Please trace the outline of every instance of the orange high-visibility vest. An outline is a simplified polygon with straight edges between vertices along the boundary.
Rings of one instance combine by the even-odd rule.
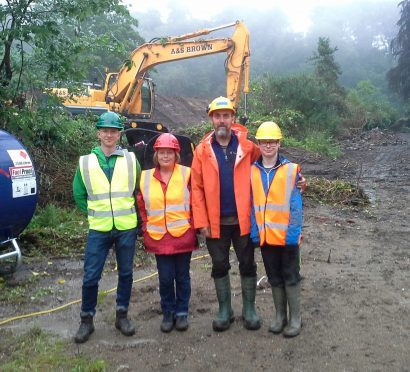
[[[168,183],[166,194],[164,196],[160,181],[154,177],[154,173],[155,169],[144,170],[141,175],[140,185],[140,189],[144,199],[147,216],[147,232],[154,240],[159,240],[164,236],[167,231],[174,237],[181,237],[190,227],[190,194],[188,189],[188,185],[190,177],[190,168],[176,164],[171,177]]]
[[[288,228],[290,215],[290,204],[291,194],[295,184],[298,167],[298,165],[293,163],[285,163],[278,168],[270,185],[267,195],[265,195],[260,169],[256,165],[252,165],[251,170],[251,180],[253,200],[256,222],[258,227],[261,247],[263,244],[286,246],[286,236]]]

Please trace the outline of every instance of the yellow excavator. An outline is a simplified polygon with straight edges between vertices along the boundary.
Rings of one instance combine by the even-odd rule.
[[[54,88],[53,92],[64,99],[63,104],[70,112],[79,113],[87,110],[92,111],[98,111],[110,110],[115,111],[130,119],[130,124],[134,120],[138,126],[138,121],[146,122],[151,119],[154,108],[153,82],[148,76],[148,71],[158,64],[226,52],[227,56],[225,61],[226,77],[226,95],[237,108],[240,98],[241,90],[244,94],[246,110],[246,96],[249,90],[249,60],[250,56],[249,41],[249,32],[241,20],[236,22],[210,29],[206,29],[175,37],[157,38],[136,48],[131,54],[118,73],[107,73],[104,86],[101,90],[88,85],[86,95],[69,97],[67,90],[63,88]],[[204,39],[199,37],[222,29],[234,27],[234,31],[231,37],[225,38]]]
[[[237,109],[243,92],[243,110],[246,118],[247,112],[247,95],[249,91],[249,62],[250,56],[249,31],[241,20],[232,23],[209,29],[205,29],[176,37],[156,38],[140,46],[133,51],[118,73],[108,73],[102,90],[89,87],[86,95],[82,96],[69,97],[66,89],[53,88],[53,92],[64,99],[63,104],[71,113],[78,113],[88,111],[98,113],[108,110],[115,111],[126,118],[126,129],[125,134],[130,146],[139,148],[142,143],[144,148],[140,151],[145,151],[147,142],[151,142],[161,132],[169,131],[162,123],[154,122],[152,118],[155,107],[154,96],[154,85],[148,74],[149,70],[159,64],[220,53],[226,52],[227,56],[225,61],[226,79],[226,95]],[[227,38],[214,38],[206,39],[201,37],[217,31],[232,27],[234,28],[233,34]],[[190,159],[186,159],[185,163],[190,164]],[[179,138],[180,142],[185,139]],[[137,153],[141,159],[142,155]],[[182,159],[186,158],[181,154]]]

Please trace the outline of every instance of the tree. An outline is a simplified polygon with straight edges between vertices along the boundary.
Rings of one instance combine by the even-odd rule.
[[[334,88],[335,91],[340,91],[341,87],[339,86],[337,81],[341,73],[341,69],[339,65],[335,60],[334,53],[339,49],[336,47],[332,48],[330,45],[330,41],[329,38],[320,37],[318,43],[317,52],[314,52],[312,57],[309,60],[313,62],[315,69],[315,75],[330,88]]]
[[[86,78],[90,71],[90,67],[102,59],[97,57],[103,46],[106,54],[116,55],[123,59],[131,51],[119,39],[115,30],[122,26],[121,35],[128,39],[133,36],[133,47],[142,40],[136,31],[137,21],[130,16],[128,9],[121,4],[121,0],[92,0],[88,1],[78,0],[8,0],[0,5],[0,89],[0,94],[4,95],[13,88],[14,96],[22,89],[21,85],[37,83],[39,87],[46,85],[51,81],[80,81]],[[99,25],[105,22],[105,28]]]
[[[400,14],[400,18],[397,24],[399,28],[397,35],[392,41],[390,47],[392,54],[397,60],[397,66],[389,70],[387,76],[390,88],[400,96],[404,100],[408,100],[410,97],[410,0],[404,0],[397,5],[401,7]]]

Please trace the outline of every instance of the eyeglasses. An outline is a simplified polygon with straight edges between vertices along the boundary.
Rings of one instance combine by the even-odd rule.
[[[273,147],[279,145],[280,141],[281,140],[270,140],[268,141],[259,141],[259,145],[265,147],[269,146]]]

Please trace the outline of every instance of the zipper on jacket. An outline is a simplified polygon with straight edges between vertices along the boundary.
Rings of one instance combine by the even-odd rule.
[[[164,202],[164,219],[165,229],[167,233],[168,231],[167,226],[166,209],[167,208],[166,195],[168,189],[168,185],[167,183],[167,187],[166,189],[164,194],[163,192]],[[172,175],[171,176],[172,178]]]
[[[274,169],[275,171],[283,164],[281,163],[278,165],[273,167],[268,171],[262,166],[264,172],[267,178],[268,186],[267,191],[265,195],[264,217],[264,222],[265,238],[266,241],[266,222],[265,224],[266,218],[266,206],[270,188],[273,182],[273,177],[271,183],[269,179],[270,171],[271,173]]]
[[[115,223],[113,208],[112,203],[112,196],[111,198],[112,190],[112,179],[114,171],[114,169],[110,170],[112,169],[109,166],[109,162],[107,158],[107,163],[110,174],[109,187],[109,196],[111,211],[113,227],[116,228]],[[114,166],[115,168],[115,165]]]

